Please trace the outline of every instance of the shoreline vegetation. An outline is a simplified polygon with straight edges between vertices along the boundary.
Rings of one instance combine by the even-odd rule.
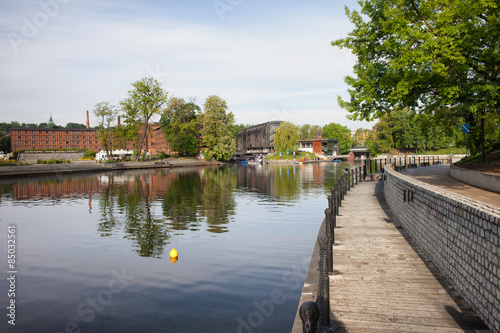
[[[221,162],[212,162],[194,158],[170,158],[168,159],[144,162],[130,162],[108,163],[100,163],[97,161],[72,161],[72,163],[44,164],[37,164],[35,160],[31,163],[23,162],[15,162],[23,165],[4,166],[0,168],[0,179],[5,179],[44,176],[59,175],[81,173],[119,171],[148,169],[164,169],[184,167],[204,167],[221,166],[225,164]]]

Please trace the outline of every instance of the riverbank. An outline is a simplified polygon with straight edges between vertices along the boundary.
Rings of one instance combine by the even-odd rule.
[[[95,161],[77,161],[67,164],[52,164],[50,165],[33,163],[28,165],[0,167],[0,179],[4,179],[30,177],[71,174],[76,173],[103,172],[145,169],[163,169],[181,167],[203,167],[224,165],[224,163],[216,162],[209,162],[204,160],[192,158],[188,159],[174,159],[173,158],[159,161],[137,162],[109,163],[98,163]]]

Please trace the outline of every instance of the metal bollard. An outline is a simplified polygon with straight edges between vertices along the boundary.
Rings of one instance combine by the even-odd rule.
[[[332,188],[331,187],[332,198],[333,196],[334,212],[335,213],[334,216],[335,216],[339,214],[338,196],[337,194],[338,192],[336,188],[336,187]]]
[[[334,205],[333,199],[333,195],[329,195],[327,198],[328,202],[328,207],[329,209],[333,209]]]
[[[338,180],[336,184],[336,195],[337,207],[340,207],[341,205],[340,184],[340,180]]]
[[[344,173],[341,178],[341,199],[343,202],[344,198],[344,197],[346,193],[346,177],[345,173]]]
[[[329,279],[328,274],[326,268],[326,263],[327,259],[325,255],[324,258],[320,255],[320,284],[318,290],[318,294],[317,301],[319,302],[320,316],[320,320],[321,332],[331,332],[335,331],[339,327],[336,323],[330,320],[330,300]],[[320,246],[320,254],[325,252],[328,245],[328,236],[324,233],[320,233],[318,237],[318,241]]]
[[[351,189],[351,171],[349,168],[346,173],[347,187],[347,191],[350,191]]]
[[[332,235],[333,231],[332,223],[331,219],[332,215],[331,209],[325,209],[325,233],[327,237],[326,244],[326,248],[325,255],[326,253],[325,262],[325,268],[328,274],[333,272],[333,258],[332,241],[334,236]]]
[[[299,311],[299,315],[303,323],[302,327],[303,329],[303,333],[316,333],[318,324],[319,316],[319,310],[318,306],[315,302],[311,301],[306,301],[300,306]]]

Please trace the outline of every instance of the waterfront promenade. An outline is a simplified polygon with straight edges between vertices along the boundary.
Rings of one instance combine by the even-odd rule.
[[[339,326],[337,332],[491,332],[444,278],[399,224],[389,207],[384,196],[384,181],[362,182],[354,187],[347,193],[340,209],[335,232],[335,240],[338,245],[333,248],[333,265],[338,274],[330,276],[330,303],[331,317]],[[412,169],[412,176],[439,186],[463,191],[462,195],[468,193],[475,199],[481,198],[491,200],[499,206],[500,194],[483,191],[445,177],[447,166]],[[315,301],[318,281],[317,263],[319,258],[316,247],[306,281],[300,303],[310,300]],[[297,315],[293,332],[302,332],[301,322]],[[435,175],[443,175],[442,179]]]
[[[73,161],[72,163],[52,164],[39,164],[33,163],[28,165],[0,167],[0,179],[7,179],[25,177],[47,176],[80,173],[99,172],[120,171],[144,169],[162,169],[179,167],[210,166],[217,166],[222,164],[217,162],[209,162],[195,158],[177,159],[172,158],[160,161],[140,162],[108,163],[97,163],[94,161]]]
[[[478,188],[455,179],[449,175],[450,165],[434,165],[428,167],[408,169],[402,172],[401,173],[428,184],[436,186],[447,190],[485,203],[493,206],[500,207],[500,194]]]

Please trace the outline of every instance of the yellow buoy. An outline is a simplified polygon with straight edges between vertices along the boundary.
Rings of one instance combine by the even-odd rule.
[[[176,249],[174,247],[170,252],[170,257],[172,258],[176,258],[178,257],[178,253]]]

